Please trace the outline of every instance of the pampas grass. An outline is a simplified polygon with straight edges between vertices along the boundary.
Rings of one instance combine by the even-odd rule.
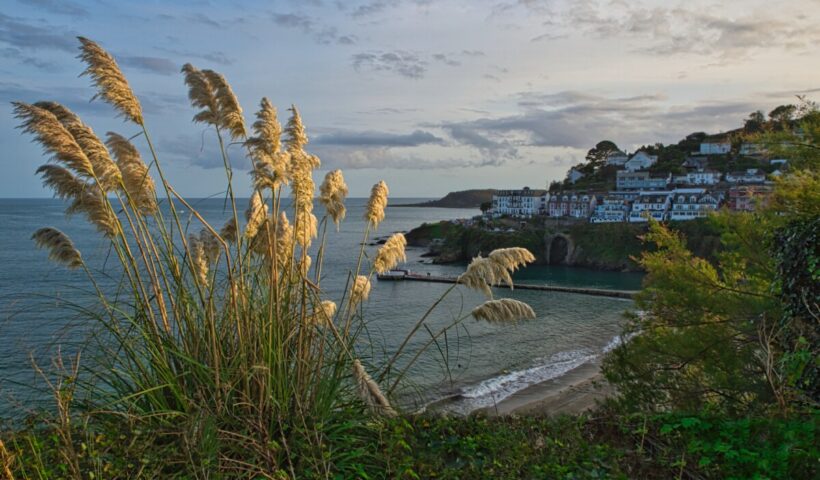
[[[93,98],[99,97],[113,106],[125,117],[137,124],[142,125],[144,121],[141,106],[113,57],[99,45],[95,42],[83,37],[78,37],[81,44],[79,58],[86,63],[87,67],[83,74],[90,76],[98,92]]]
[[[320,195],[319,200],[325,206],[327,213],[331,218],[338,229],[340,222],[345,218],[346,212],[344,201],[348,193],[348,188],[345,182],[341,170],[334,170],[327,173],[323,182],[320,188]]]
[[[491,252],[489,256],[485,258],[479,255],[471,261],[465,273],[458,277],[457,282],[467,287],[484,293],[488,298],[492,298],[492,291],[490,287],[504,282],[513,289],[513,282],[511,274],[521,267],[536,260],[533,254],[526,249],[518,247],[512,248],[498,249]]]
[[[148,167],[142,159],[140,154],[133,144],[124,137],[114,132],[107,132],[106,144],[114,157],[121,173],[123,190],[126,194],[135,204],[139,212],[145,215],[155,214],[158,208],[156,198],[155,184],[149,173]]]
[[[357,359],[353,361],[353,372],[354,378],[359,388],[359,395],[364,402],[374,414],[390,417],[395,417],[397,414],[390,404],[378,385],[365,370],[360,361]]]
[[[33,135],[36,142],[41,144],[46,153],[51,155],[53,160],[62,164],[74,171],[76,175],[81,175],[87,178],[93,178],[94,174],[92,165],[85,153],[68,130],[64,127],[56,116],[48,110],[32,105],[21,102],[12,102],[15,117],[22,121],[19,127],[25,132]]]
[[[405,248],[407,243],[403,234],[398,233],[391,236],[382,246],[378,251],[373,263],[374,270],[378,273],[383,273],[392,269],[401,261],[406,261],[406,257]]]
[[[83,123],[78,116],[65,107],[55,102],[36,102],[35,106],[51,112],[72,136],[89,161],[92,167],[93,176],[101,188],[106,191],[119,187],[122,181],[119,168],[112,160],[106,147],[100,139],[96,136],[91,128]]]
[[[477,320],[482,320],[491,323],[506,323],[515,322],[522,319],[532,319],[536,318],[535,313],[531,307],[525,303],[513,299],[505,298],[504,299],[492,300],[485,302],[472,310],[471,315]]]
[[[387,205],[387,200],[389,191],[385,182],[384,181],[380,181],[372,187],[370,196],[365,210],[364,219],[367,220],[375,229],[385,219],[385,209]]]
[[[49,250],[49,258],[54,261],[62,264],[71,269],[77,268],[83,265],[83,261],[80,253],[75,247],[70,238],[58,229],[49,227],[45,227],[37,230],[31,237],[37,246]]]
[[[355,305],[368,299],[371,288],[371,283],[368,277],[359,274],[354,280],[350,295],[351,303]]]
[[[362,365],[365,302],[371,293],[373,272],[386,272],[405,259],[406,238],[396,233],[376,252],[371,270],[362,272],[369,232],[384,220],[388,189],[383,180],[373,186],[364,214],[367,222],[357,260],[339,304],[327,298],[322,272],[328,222],[338,226],[345,218],[348,189],[340,170],[328,172],[317,196],[326,209],[319,247],[310,249],[321,225],[312,210],[317,194],[313,176],[321,161],[307,150],[308,138],[302,117],[294,105],[283,133],[271,101],[263,98],[248,140],[242,109],[231,86],[223,75],[187,64],[181,69],[195,113],[193,121],[213,130],[220,145],[227,182],[226,210],[232,215],[221,228],[215,227],[168,182],[145,125],[139,103],[112,57],[91,40],[81,39],[82,57],[99,96],[139,126],[152,158],[147,165],[136,146],[123,136],[109,131],[104,144],[76,114],[56,103],[14,103],[15,115],[53,161],[37,170],[45,185],[67,203],[66,214],[80,213],[107,238],[119,273],[108,264],[104,276],[122,275],[115,291],[102,291],[67,235],[49,227],[36,231],[33,238],[54,260],[71,268],[83,267],[98,293],[103,312],[93,317],[103,329],[87,382],[88,418],[110,424],[115,431],[125,425],[148,432],[151,444],[132,447],[141,452],[162,445],[174,445],[155,471],[180,473],[180,477],[232,476],[249,477],[281,476],[286,469],[293,478],[305,469],[324,477],[356,475],[338,468],[346,459],[350,428],[367,430],[366,410],[378,415],[397,415],[388,397],[415,360],[466,315],[437,331],[427,328],[430,337],[394,379],[392,365],[435,308],[458,284],[490,293],[489,285],[511,280],[510,273],[532,259],[524,249],[505,249],[475,260],[466,273],[433,304],[410,331],[394,355],[374,380]],[[231,187],[231,171],[224,136],[241,142],[252,169],[253,189],[243,222]],[[530,315],[522,306],[479,307],[473,316],[495,321]],[[155,170],[166,197],[159,199],[151,174]],[[287,209],[281,199],[287,186],[293,201]],[[183,204],[188,221],[181,220],[174,204]],[[379,383],[392,379],[392,386],[385,395]]]

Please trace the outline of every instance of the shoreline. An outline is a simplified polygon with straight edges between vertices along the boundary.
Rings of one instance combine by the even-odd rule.
[[[495,405],[474,410],[471,414],[487,415],[491,417],[513,415],[546,415],[579,414],[596,408],[598,404],[615,393],[613,387],[606,382],[600,369],[601,361],[600,357],[583,364],[556,378],[532,385],[509,396]]]

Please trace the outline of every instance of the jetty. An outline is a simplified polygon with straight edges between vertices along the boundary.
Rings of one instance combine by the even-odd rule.
[[[633,299],[638,292],[631,290],[624,290],[604,289],[581,287],[571,287],[548,285],[520,284],[514,284],[513,289],[547,291],[576,294],[597,296],[626,299]],[[453,284],[458,282],[456,277],[431,275],[430,273],[422,273],[412,272],[408,270],[390,270],[392,271],[377,275],[378,280],[382,281],[416,281]],[[494,287],[501,288],[510,288],[507,284],[494,285]]]

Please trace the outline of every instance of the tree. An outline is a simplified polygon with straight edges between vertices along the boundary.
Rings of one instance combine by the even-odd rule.
[[[589,150],[586,156],[587,164],[582,167],[585,173],[592,173],[605,164],[608,157],[611,153],[619,151],[618,146],[613,142],[609,140],[604,140],[597,143],[593,148]]]
[[[765,117],[762,111],[758,111],[752,112],[747,118],[744,123],[744,127],[743,128],[744,132],[749,134],[762,132],[764,127],[765,121]]]
[[[637,259],[647,272],[643,289],[635,301],[641,314],[630,317],[626,333],[636,337],[613,351],[605,360],[603,369],[607,379],[617,387],[622,405],[638,409],[708,409],[737,413],[773,408],[783,412],[804,407],[816,408],[820,399],[820,336],[817,325],[820,320],[818,279],[820,275],[820,254],[817,237],[820,224],[820,115],[814,105],[800,107],[795,131],[770,131],[751,137],[789,159],[793,168],[777,181],[768,206],[753,213],[718,212],[709,219],[721,231],[720,251],[711,262],[693,255],[682,236],[653,221],[645,240],[653,246]]]
[[[797,111],[797,106],[790,104],[785,105],[781,105],[772,110],[768,115],[771,122],[781,126],[786,126],[790,123],[794,116]]]
[[[482,213],[483,214],[487,214],[485,213],[492,209],[492,201],[485,201],[487,202],[482,202],[480,205],[480,209]]]

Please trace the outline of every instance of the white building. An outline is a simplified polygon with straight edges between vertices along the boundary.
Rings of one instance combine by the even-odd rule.
[[[749,184],[764,183],[766,179],[766,174],[760,169],[753,168],[742,171],[728,172],[725,177],[726,182],[737,184]]]
[[[615,150],[608,153],[606,160],[606,165],[623,166],[629,159],[628,155],[624,152],[619,150]]]
[[[585,175],[574,167],[570,168],[567,174],[566,178],[570,183],[574,184],[580,179],[584,177]]]
[[[634,172],[621,170],[616,173],[616,186],[617,190],[662,190],[667,188],[672,179],[671,174],[656,174],[646,171]]]
[[[633,202],[628,221],[633,223],[646,222],[648,216],[658,221],[662,221],[666,219],[667,213],[671,205],[672,192],[641,192],[637,199]]]
[[[681,221],[692,220],[696,218],[706,217],[710,212],[714,212],[718,208],[719,200],[714,195],[702,191],[698,193],[691,191],[681,190],[677,190],[673,193],[672,200],[672,206],[669,212],[669,220]]]
[[[632,156],[624,165],[627,170],[633,172],[639,170],[647,169],[658,161],[658,156],[654,155],[650,155],[644,151],[639,151]]]
[[[630,209],[628,202],[624,198],[619,196],[607,195],[595,208],[594,212],[590,219],[590,223],[602,223],[625,222]]]
[[[700,149],[699,153],[702,155],[721,155],[730,153],[731,149],[731,143],[726,137],[714,137],[704,140],[700,145]]]
[[[528,187],[518,190],[499,190],[493,196],[492,216],[499,216],[506,215],[518,217],[529,217],[546,213],[547,205],[549,194],[543,190],[533,190]]]
[[[685,175],[675,176],[673,181],[677,184],[688,185],[715,185],[720,181],[721,173],[713,170],[698,170],[686,173]]]

